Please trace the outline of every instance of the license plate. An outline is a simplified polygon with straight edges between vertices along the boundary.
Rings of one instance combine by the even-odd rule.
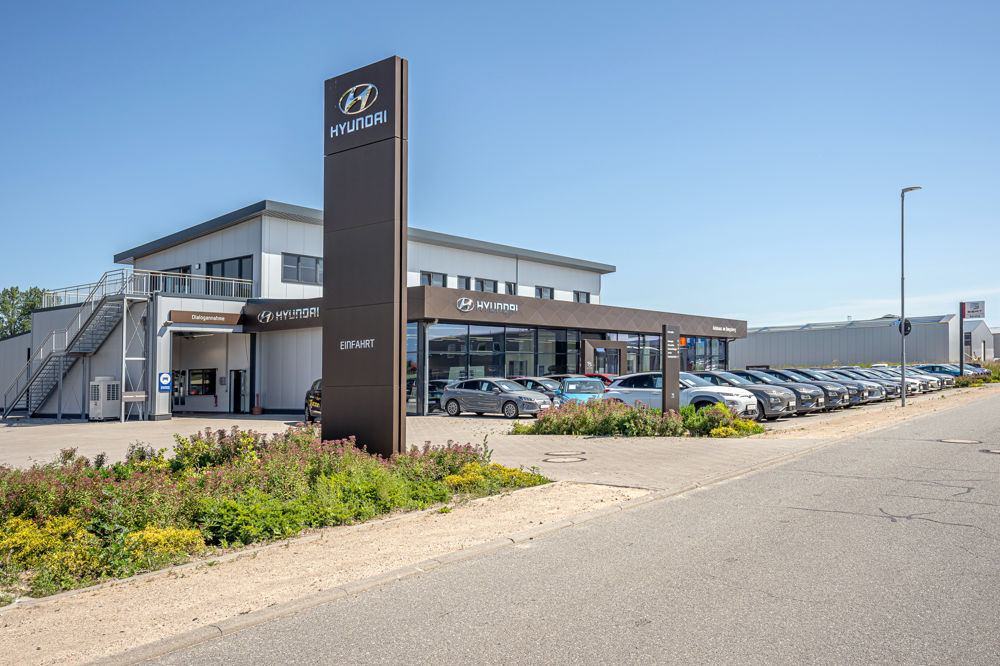
[[[551,407],[551,405],[549,404],[542,404],[541,406],[540,404],[540,409],[547,409]]]

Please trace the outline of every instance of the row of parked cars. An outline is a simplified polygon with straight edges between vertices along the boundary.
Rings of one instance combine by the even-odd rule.
[[[782,369],[764,367],[729,371],[680,372],[680,404],[700,408],[721,402],[743,418],[766,420],[856,406],[900,397],[900,368],[887,366],[864,368],[858,366]],[[659,372],[641,372],[621,376],[564,374],[541,377],[479,378],[450,383],[443,388],[437,403],[450,415],[500,413],[511,419],[523,414],[534,415],[572,400],[614,400],[630,405],[641,404],[655,409],[661,405],[662,378]],[[955,384],[954,374],[944,370],[946,363],[927,367],[907,366],[906,375],[907,396],[941,390]]]
[[[743,418],[766,420],[850,407],[900,397],[901,374],[898,367],[882,365],[866,368],[857,366],[781,369],[761,367],[727,371],[680,372],[680,404],[699,408],[721,402]],[[510,418],[537,414],[570,401],[613,400],[629,405],[643,405],[656,409],[661,406],[662,376],[657,372],[642,372],[619,376],[600,374],[558,374],[545,376],[487,377],[462,380],[430,380],[428,387],[429,408],[444,410],[448,415],[498,413]],[[906,392],[908,396],[952,387],[960,372],[958,364],[924,364],[906,367]],[[305,417],[308,422],[321,416],[321,381],[317,380],[306,395]],[[990,374],[986,369],[967,365],[965,375]]]

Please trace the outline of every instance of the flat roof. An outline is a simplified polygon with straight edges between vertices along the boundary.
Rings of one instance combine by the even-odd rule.
[[[317,209],[268,200],[264,200],[114,255],[114,263],[134,264],[135,259],[152,254],[200,237],[231,227],[261,215],[320,225],[323,223],[323,212]],[[617,267],[612,265],[463,237],[412,227],[408,227],[408,239],[417,242],[496,255],[585,270],[605,274],[615,272]]]

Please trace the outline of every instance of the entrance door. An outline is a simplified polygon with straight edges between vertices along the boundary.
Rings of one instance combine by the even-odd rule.
[[[248,404],[247,370],[230,370],[230,390],[231,412],[237,414],[248,413]]]
[[[610,349],[596,348],[594,351],[594,368],[593,373],[616,375],[620,374],[620,350],[616,349]]]
[[[187,374],[186,370],[172,371],[172,396],[173,407],[182,411],[186,403],[186,397],[187,391],[186,386]]]

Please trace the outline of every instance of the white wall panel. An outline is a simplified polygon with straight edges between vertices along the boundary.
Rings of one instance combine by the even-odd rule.
[[[321,378],[322,364],[322,328],[313,328],[271,332],[258,334],[260,345],[259,374],[259,388],[262,408],[297,413],[303,411],[305,393],[314,380]]]

